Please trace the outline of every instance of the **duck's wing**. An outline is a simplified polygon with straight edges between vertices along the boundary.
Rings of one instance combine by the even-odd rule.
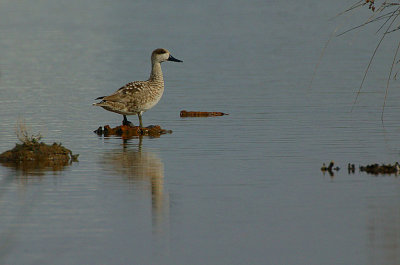
[[[127,84],[124,86],[120,88],[114,93],[108,96],[98,98],[98,99],[102,99],[104,101],[125,102],[130,100],[130,98],[143,91],[144,88],[146,88],[146,82],[142,81],[136,81]]]

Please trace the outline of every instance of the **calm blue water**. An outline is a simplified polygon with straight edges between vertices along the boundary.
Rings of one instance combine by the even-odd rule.
[[[365,20],[371,13],[364,9],[335,20],[328,20],[351,4],[332,1],[177,1],[167,4],[161,1],[19,1],[1,0],[0,7],[0,152],[11,149],[17,141],[14,125],[23,118],[33,133],[42,132],[44,142],[61,142],[79,156],[79,161],[58,171],[47,170],[27,172],[0,165],[0,264],[400,264],[400,184],[397,176],[375,177],[359,173],[348,175],[345,168],[348,162],[362,164],[399,161],[400,116],[398,83],[393,80],[386,107],[384,128],[380,119],[387,76],[396,46],[395,35],[382,45],[354,110],[350,111],[365,68],[378,40],[374,26],[332,40],[322,60],[311,88],[309,84],[320,53],[333,30],[339,25],[344,29]],[[132,139],[125,141],[117,137],[99,137],[92,131],[105,124],[120,125],[122,116],[91,106],[96,97],[109,94],[130,81],[147,79],[150,71],[150,53],[157,47],[166,48],[185,63],[164,63],[165,94],[159,104],[142,116],[145,124],[158,124],[174,133],[157,138]],[[179,118],[179,110],[226,111],[228,116],[209,118]],[[343,168],[333,177],[320,173],[321,164],[333,160]],[[137,117],[129,117],[136,124]]]

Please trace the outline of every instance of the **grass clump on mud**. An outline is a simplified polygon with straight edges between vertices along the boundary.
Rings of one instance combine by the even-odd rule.
[[[35,135],[29,134],[24,122],[18,122],[16,131],[17,137],[21,143],[17,143],[13,149],[3,152],[0,156],[0,163],[6,166],[10,166],[26,168],[35,168],[42,169],[48,167],[53,167],[53,169],[59,169],[73,162],[76,162],[78,155],[71,154],[73,152],[60,144],[62,143],[54,143],[49,145],[41,141],[42,137],[40,134]]]
[[[65,147],[60,143],[53,143],[52,145],[48,145],[43,142],[33,141],[25,142],[21,144],[16,144],[14,148],[5,152],[0,155],[0,162],[8,162],[19,163],[37,161],[48,161],[54,163],[65,163],[72,162],[77,160],[77,155],[73,155],[71,150],[70,150]]]

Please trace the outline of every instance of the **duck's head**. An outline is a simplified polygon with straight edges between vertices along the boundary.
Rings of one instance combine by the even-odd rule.
[[[177,59],[172,56],[168,50],[161,48],[155,49],[152,53],[151,57],[152,63],[160,63],[166,61],[183,62],[183,61]]]

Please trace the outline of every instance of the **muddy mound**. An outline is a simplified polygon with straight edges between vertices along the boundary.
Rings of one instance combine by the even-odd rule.
[[[173,132],[170,130],[163,129],[158,125],[153,125],[146,127],[123,125],[112,128],[108,125],[103,126],[105,127],[100,127],[96,130],[94,132],[99,135],[109,136],[113,135],[120,136],[125,138],[129,138],[137,136],[144,136],[159,137],[164,134],[169,134]]]
[[[59,170],[63,167],[73,162],[77,161],[78,155],[73,155],[71,151],[60,144],[54,142],[52,145],[48,145],[42,142],[34,142],[26,142],[21,144],[17,144],[13,149],[6,151],[0,155],[0,163],[5,166],[20,168],[25,169],[43,169],[49,167],[54,169]]]

